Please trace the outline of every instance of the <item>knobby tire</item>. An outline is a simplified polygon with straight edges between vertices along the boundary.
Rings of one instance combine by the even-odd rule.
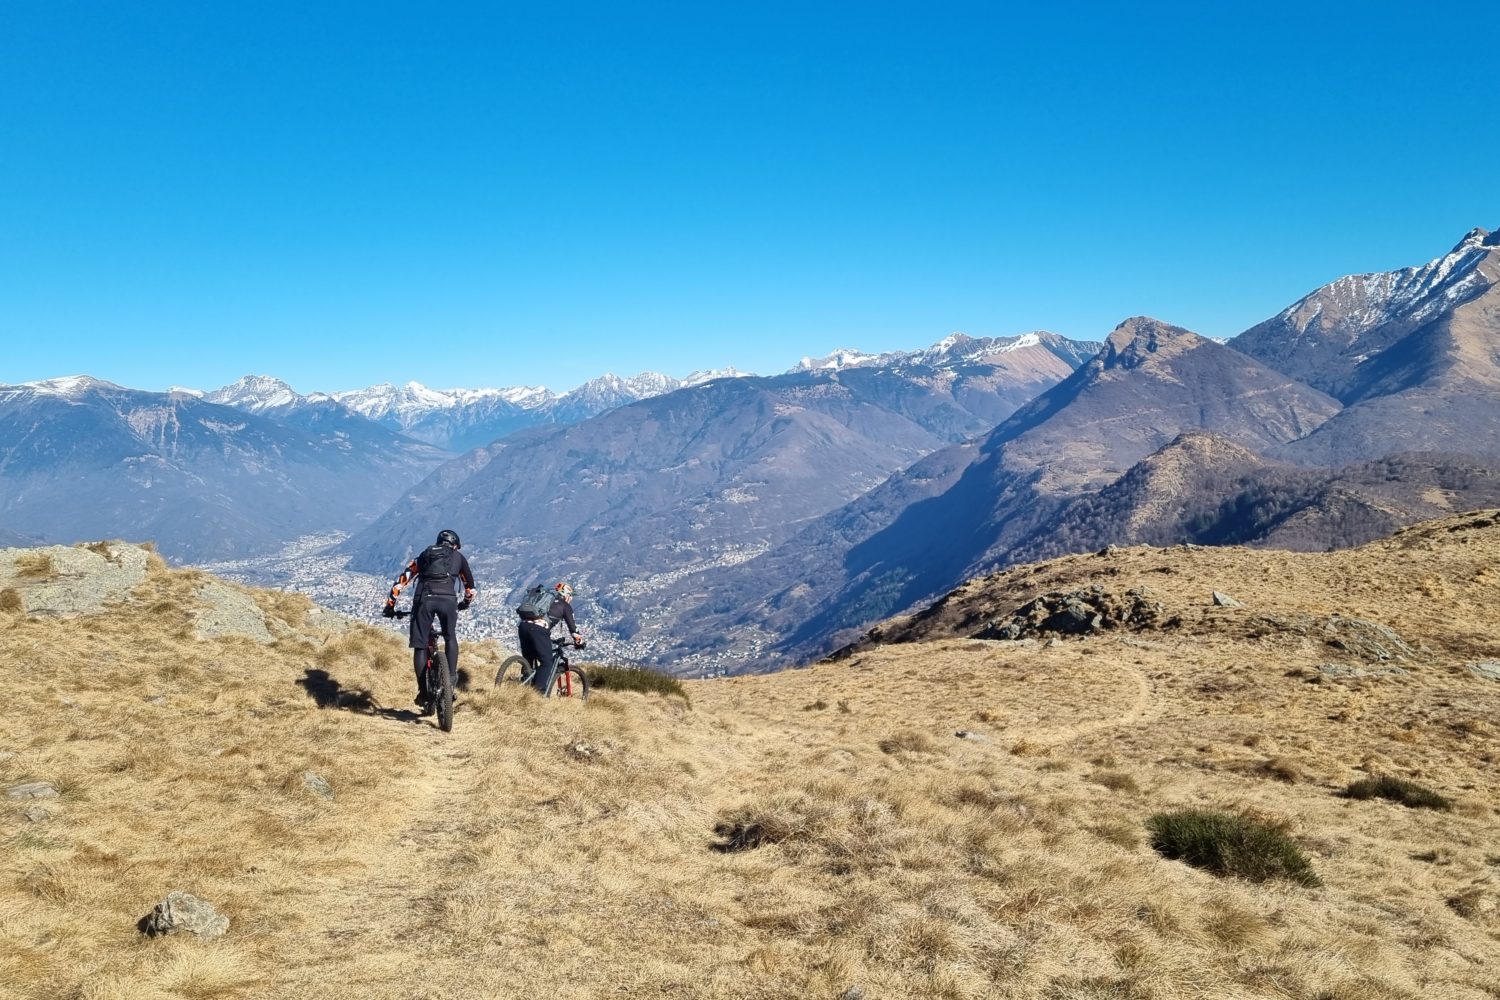
[[[500,665],[495,678],[495,686],[499,686],[509,683],[520,683],[530,670],[530,665],[524,658],[518,655],[512,655],[504,660]]]
[[[445,732],[451,732],[453,721],[453,679],[450,675],[445,653],[441,650],[435,651],[430,662],[430,668],[437,675],[430,679],[436,681],[437,686],[435,693],[439,728]]]
[[[565,671],[560,671],[555,683],[557,695],[575,697],[581,700],[587,700],[589,692],[589,684],[587,676],[581,668],[570,664]]]

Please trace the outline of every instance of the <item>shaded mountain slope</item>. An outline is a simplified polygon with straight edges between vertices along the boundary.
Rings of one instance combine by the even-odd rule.
[[[932,457],[816,523],[783,546],[721,577],[734,609],[716,620],[716,632],[729,634],[751,620],[778,638],[773,651],[794,658],[812,652],[837,632],[892,613],[1006,557],[1006,551],[1043,527],[1072,496],[1108,485],[1140,460],[1188,429],[1211,428],[1243,447],[1259,450],[1299,437],[1339,410],[1339,403],[1234,351],[1185,330],[1140,317],[1120,324],[1097,357],[1011,416],[978,443]]]
[[[424,539],[436,521],[463,525],[478,559],[515,589],[535,576],[571,574],[583,581],[607,581],[597,590],[626,634],[634,627],[626,620],[667,583],[691,570],[740,562],[795,532],[808,521],[849,501],[922,456],[988,428],[997,414],[1015,408],[1007,393],[1025,393],[988,365],[955,369],[863,368],[720,380],[631,404],[569,427],[527,430],[463,457],[408,493],[389,513],[346,545],[356,568],[384,571],[393,556]]]
[[[1500,463],[1468,455],[1411,452],[1330,470],[1309,469],[1264,459],[1215,433],[1190,431],[1142,461],[1109,487],[1072,499],[1036,533],[1010,550],[1007,559],[1023,562],[1098,549],[1107,545],[1258,544],[1300,551],[1320,551],[1357,545],[1386,536],[1406,525],[1460,510],[1500,505]]]

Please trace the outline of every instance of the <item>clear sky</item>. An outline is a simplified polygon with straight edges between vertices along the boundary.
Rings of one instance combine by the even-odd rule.
[[[870,351],[922,347],[956,330],[986,336],[1042,329],[1095,340],[1128,315],[1148,314],[1213,336],[1231,336],[1340,274],[1414,265],[1443,253],[1473,226],[1500,227],[1500,108],[1495,55],[1500,3],[1434,9],[1408,3],[1176,4],[819,3],[531,4],[4,0],[0,15],[0,383],[82,372],[141,388],[216,387],[250,371],[280,376],[305,393],[416,379],[437,387],[536,384],[564,390],[605,371],[672,373],[729,365],[766,374],[843,345]]]

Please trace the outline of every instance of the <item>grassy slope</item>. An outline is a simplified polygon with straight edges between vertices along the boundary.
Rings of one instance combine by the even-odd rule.
[[[1500,995],[1500,796],[1494,788],[1500,684],[1471,678],[1461,664],[1498,650],[1500,528],[1420,535],[1420,544],[1325,556],[1145,549],[1044,564],[1026,578],[1153,585],[1185,625],[1175,630],[1027,647],[951,637],[864,650],[850,660],[782,674],[689,684],[692,700],[603,694],[584,706],[483,689],[466,695],[452,735],[404,712],[411,685],[402,641],[372,629],[331,636],[306,630],[296,600],[262,593],[263,608],[300,631],[267,648],[242,639],[190,640],[195,576],[157,569],[128,606],[60,624],[0,613],[0,752],[0,788],[33,778],[59,783],[63,799],[0,804],[0,996],[89,998],[631,996],[838,997],[855,985],[868,997],[1492,998]],[[1222,880],[1157,857],[1145,844],[1144,819],[1176,805],[1252,810],[1288,822],[1325,884],[1317,889]],[[1331,610],[1386,620],[1430,648],[1403,678],[1312,683],[1318,663],[1339,658],[1306,633],[1266,626],[1265,618]],[[141,938],[133,923],[174,887],[206,897],[234,920],[218,941]],[[1346,782],[1378,771],[1416,779],[1456,799],[1446,814],[1337,796]],[[772,843],[738,853],[715,850],[715,830],[757,829]],[[502,651],[470,645],[464,661],[481,678]],[[1253,602],[1249,609],[1206,609],[1210,587]],[[327,777],[337,797],[327,802],[304,787],[305,770]],[[1012,596],[992,581],[967,589],[976,603]]]

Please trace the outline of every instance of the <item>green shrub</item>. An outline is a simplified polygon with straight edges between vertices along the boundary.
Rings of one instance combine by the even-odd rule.
[[[1236,815],[1205,810],[1182,810],[1153,815],[1147,823],[1153,849],[1166,858],[1180,860],[1218,875],[1230,875],[1258,883],[1279,877],[1307,886],[1318,886],[1322,882],[1311,870],[1309,862],[1301,850],[1287,835],[1284,825],[1271,823],[1247,814]]]
[[[1357,799],[1383,798],[1411,808],[1425,808],[1448,810],[1452,808],[1452,803],[1439,793],[1413,782],[1389,776],[1376,776],[1351,783],[1342,793],[1347,797]]]
[[[665,673],[648,669],[594,665],[588,665],[587,671],[591,689],[606,691],[630,691],[679,697],[690,704],[690,699],[680,680]]]

